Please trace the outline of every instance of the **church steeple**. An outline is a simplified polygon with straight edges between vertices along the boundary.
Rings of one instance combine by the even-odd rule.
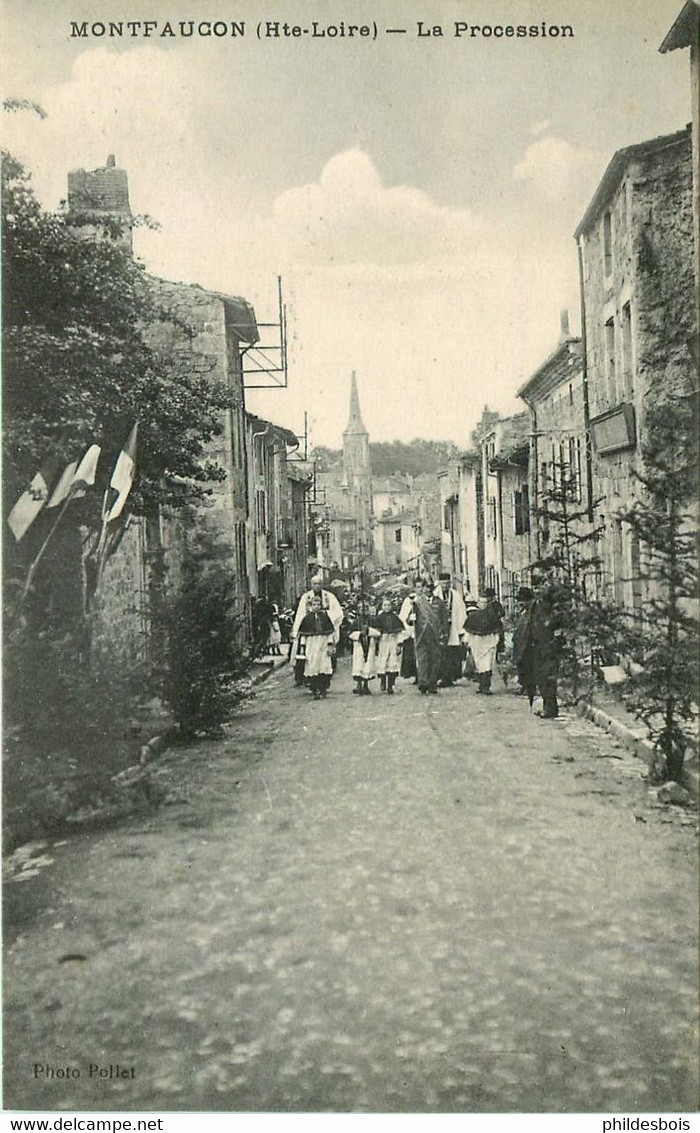
[[[360,410],[356,374],[353,370],[351,380],[350,406],[349,413],[349,421],[343,435],[363,435],[368,436],[367,431],[362,421]]]

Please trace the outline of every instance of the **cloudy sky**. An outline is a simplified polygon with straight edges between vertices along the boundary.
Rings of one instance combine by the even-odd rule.
[[[690,119],[689,53],[658,54],[658,47],[683,3],[679,0],[448,0],[188,0],[4,0],[3,94],[35,99],[48,116],[3,115],[4,144],[27,165],[42,203],[54,208],[64,195],[68,169],[100,167],[111,152],[129,173],[132,208],[159,221],[159,232],[139,232],[135,249],[152,272],[250,298],[261,322],[276,318],[276,276],[282,274],[289,319],[289,389],[250,394],[253,410],[298,431],[308,410],[314,443],[337,445],[346,422],[350,372],[357,370],[364,421],[373,439],[447,438],[464,447],[485,403],[506,413],[521,409],[514,392],[557,343],[560,309],[570,308],[572,329],[578,329],[577,261],[572,233],[615,149],[680,128]],[[246,21],[244,37],[70,39],[70,21],[178,20]],[[254,34],[258,20],[326,24],[377,22],[378,38],[262,38]],[[574,38],[454,37],[454,20],[476,25],[573,25]],[[417,21],[443,27],[444,37],[417,37]],[[406,27],[406,35],[385,34],[386,28]]]

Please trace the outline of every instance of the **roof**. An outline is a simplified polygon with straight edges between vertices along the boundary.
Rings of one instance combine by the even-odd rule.
[[[199,284],[166,279],[161,276],[150,276],[146,277],[155,285],[160,288],[176,290],[183,294],[187,292],[221,301],[224,308],[226,327],[230,330],[242,341],[249,344],[254,344],[259,340],[259,336],[255,313],[252,305],[244,298],[229,295],[203,287]]]
[[[628,146],[617,151],[609,163],[585,213],[574,234],[576,240],[593,225],[599,213],[617,188],[629,164],[639,159],[652,155],[665,149],[680,145],[690,139],[690,124],[683,129],[673,134],[661,136],[648,141]]]
[[[461,465],[473,465],[481,463],[481,454],[475,450],[467,450],[459,454],[459,461]]]
[[[576,359],[582,364],[581,343],[580,337],[570,336],[559,341],[553,351],[534,373],[517,391],[517,395],[524,400],[536,392],[541,393],[547,393],[558,384],[559,380],[551,381],[553,364],[557,362],[564,353]]]
[[[659,48],[659,52],[664,53],[680,48],[691,47],[697,43],[700,36],[700,9],[694,0],[687,0]]]
[[[246,417],[253,427],[255,432],[261,432],[270,430],[284,439],[286,444],[290,446],[299,446],[299,441],[296,435],[291,430],[259,417],[249,412],[246,412]]]
[[[490,468],[504,467],[513,464],[521,464],[527,461],[531,428],[531,420],[529,412],[525,411],[509,418],[504,419],[499,423],[501,426],[498,451],[491,460],[489,464]]]
[[[489,469],[493,471],[500,470],[514,466],[523,467],[527,467],[530,447],[529,439],[525,439],[511,445],[507,449],[503,449],[489,461]]]
[[[390,475],[377,480],[373,480],[372,488],[373,494],[390,493],[406,493],[410,494],[412,490],[412,485],[407,481],[402,479],[397,475]]]
[[[255,343],[259,340],[259,336],[255,313],[252,305],[246,300],[240,297],[231,296],[218,292],[209,292],[223,301],[227,328],[232,329],[236,335],[241,341],[251,344]]]
[[[352,371],[349,418],[348,424],[343,435],[353,434],[368,435],[365,427],[362,421],[360,410],[356,374]]]
[[[394,527],[407,525],[419,521],[419,515],[417,511],[413,510],[403,510],[395,515],[381,516],[376,519],[376,524],[386,524]]]

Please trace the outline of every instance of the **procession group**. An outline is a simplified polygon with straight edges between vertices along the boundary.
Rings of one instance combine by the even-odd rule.
[[[473,676],[480,695],[489,695],[496,658],[505,652],[504,610],[491,589],[476,598],[463,593],[460,581],[443,572],[435,583],[428,575],[417,580],[413,591],[404,597],[400,605],[389,596],[378,599],[361,594],[344,628],[352,650],[353,693],[369,696],[371,683],[378,678],[380,690],[392,696],[398,676],[413,680],[421,694],[437,695],[439,687],[449,687],[465,675]],[[311,579],[311,588],[299,601],[290,635],[290,658],[294,664],[295,683],[310,688],[315,701],[326,697],[335,670],[338,646],[346,613],[333,591],[324,588],[321,574]],[[522,586],[518,592],[518,617],[512,633],[511,654],[522,692],[532,705],[538,691],[544,704],[540,713],[546,719],[558,716],[557,673],[561,643],[552,608],[530,588]]]

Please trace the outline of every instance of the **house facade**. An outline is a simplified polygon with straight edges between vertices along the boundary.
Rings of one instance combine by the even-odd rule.
[[[687,129],[624,149],[615,154],[575,233],[580,258],[584,317],[584,377],[588,396],[592,493],[596,511],[595,521],[604,528],[602,585],[610,597],[632,611],[640,607],[643,597],[639,582],[642,550],[635,535],[620,517],[638,495],[646,410],[668,396],[688,396],[697,385],[693,345],[697,335],[695,308],[693,192],[691,131]]]
[[[561,334],[557,345],[545,361],[519,389],[518,394],[528,407],[531,418],[531,437],[528,481],[522,490],[527,496],[528,521],[523,507],[523,521],[530,524],[530,549],[532,562],[546,556],[549,530],[546,502],[548,493],[557,486],[561,489],[562,479],[571,486],[571,505],[577,512],[586,511],[585,523],[589,523],[588,512],[590,503],[589,474],[590,454],[587,449],[587,421],[583,369],[582,343],[580,337],[569,335],[568,314],[563,311]]]

